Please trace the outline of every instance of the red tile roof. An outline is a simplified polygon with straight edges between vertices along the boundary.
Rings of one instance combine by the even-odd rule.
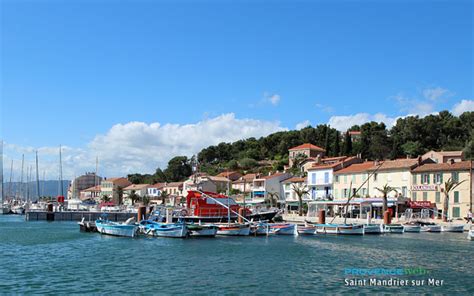
[[[353,164],[349,166],[338,171],[334,172],[334,174],[342,174],[359,173],[368,171],[375,166],[373,161],[368,161],[366,162],[365,162],[357,164]]]
[[[349,131],[349,135],[361,135],[361,131]]]
[[[320,147],[309,143],[306,143],[289,149],[290,150],[300,150],[307,149],[320,151],[324,152],[326,150]]]
[[[285,180],[281,183],[301,183],[305,182],[306,179],[301,177],[292,177],[290,178]]]
[[[83,190],[81,191],[88,192],[97,192],[101,191],[101,187],[100,185],[96,185],[98,186],[94,186]]]
[[[462,171],[469,170],[471,167],[471,161],[462,161],[460,162],[456,162],[452,164],[448,163],[432,163],[424,164],[414,169],[413,172],[419,173],[424,172],[431,172],[452,171]]]

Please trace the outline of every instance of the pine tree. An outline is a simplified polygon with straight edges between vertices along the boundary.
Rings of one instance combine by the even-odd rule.
[[[338,130],[335,130],[335,135],[334,152],[335,156],[340,156],[340,134]]]
[[[352,145],[352,140],[350,135],[349,132],[346,132],[345,134],[343,148],[343,154],[347,156],[353,155],[352,154],[353,150]]]

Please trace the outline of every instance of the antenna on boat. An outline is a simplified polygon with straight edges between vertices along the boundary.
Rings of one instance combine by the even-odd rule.
[[[0,187],[1,195],[1,201],[3,205],[4,199],[4,181],[3,176],[4,178],[3,171],[3,140],[1,140],[0,147],[0,179],[1,183]]]
[[[62,197],[64,196],[63,188],[62,171],[62,148],[60,144],[59,149],[59,188],[58,195]]]
[[[7,198],[9,195],[11,198],[12,192],[12,184],[13,168],[13,158],[11,162],[10,174],[9,187],[8,194]]]
[[[22,154],[21,172],[20,185],[19,193],[20,199],[20,200],[24,198],[24,189],[23,191],[24,183],[23,177],[24,171],[24,154]]]

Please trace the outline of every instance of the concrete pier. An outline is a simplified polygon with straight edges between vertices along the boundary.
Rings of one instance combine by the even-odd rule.
[[[127,219],[132,217],[136,217],[137,213],[123,212],[99,212],[77,211],[65,211],[59,212],[37,211],[27,212],[25,216],[26,221],[81,221],[84,216],[86,221],[94,221],[100,217],[104,214],[107,214],[107,219],[118,222],[126,221]]]

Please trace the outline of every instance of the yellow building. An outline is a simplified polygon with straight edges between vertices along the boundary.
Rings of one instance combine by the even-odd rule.
[[[424,164],[414,169],[412,173],[411,199],[415,201],[429,201],[436,204],[438,211],[438,217],[441,218],[443,213],[442,213],[444,197],[444,182],[450,178],[456,181],[464,182],[453,190],[450,194],[449,198],[448,217],[454,219],[466,217],[468,212],[472,207],[473,200],[472,193],[473,182],[472,177],[472,161],[462,161],[456,162],[452,161],[447,163]]]
[[[422,163],[420,159],[395,159],[397,160],[375,161],[369,161],[358,164],[353,164],[334,173],[334,195],[336,199],[347,198],[355,194],[360,197],[382,197],[382,193],[376,188],[382,188],[386,183],[397,190],[389,193],[388,197],[402,197],[407,198],[410,196],[411,180],[411,170],[418,166]],[[423,162],[432,162],[430,159]]]

